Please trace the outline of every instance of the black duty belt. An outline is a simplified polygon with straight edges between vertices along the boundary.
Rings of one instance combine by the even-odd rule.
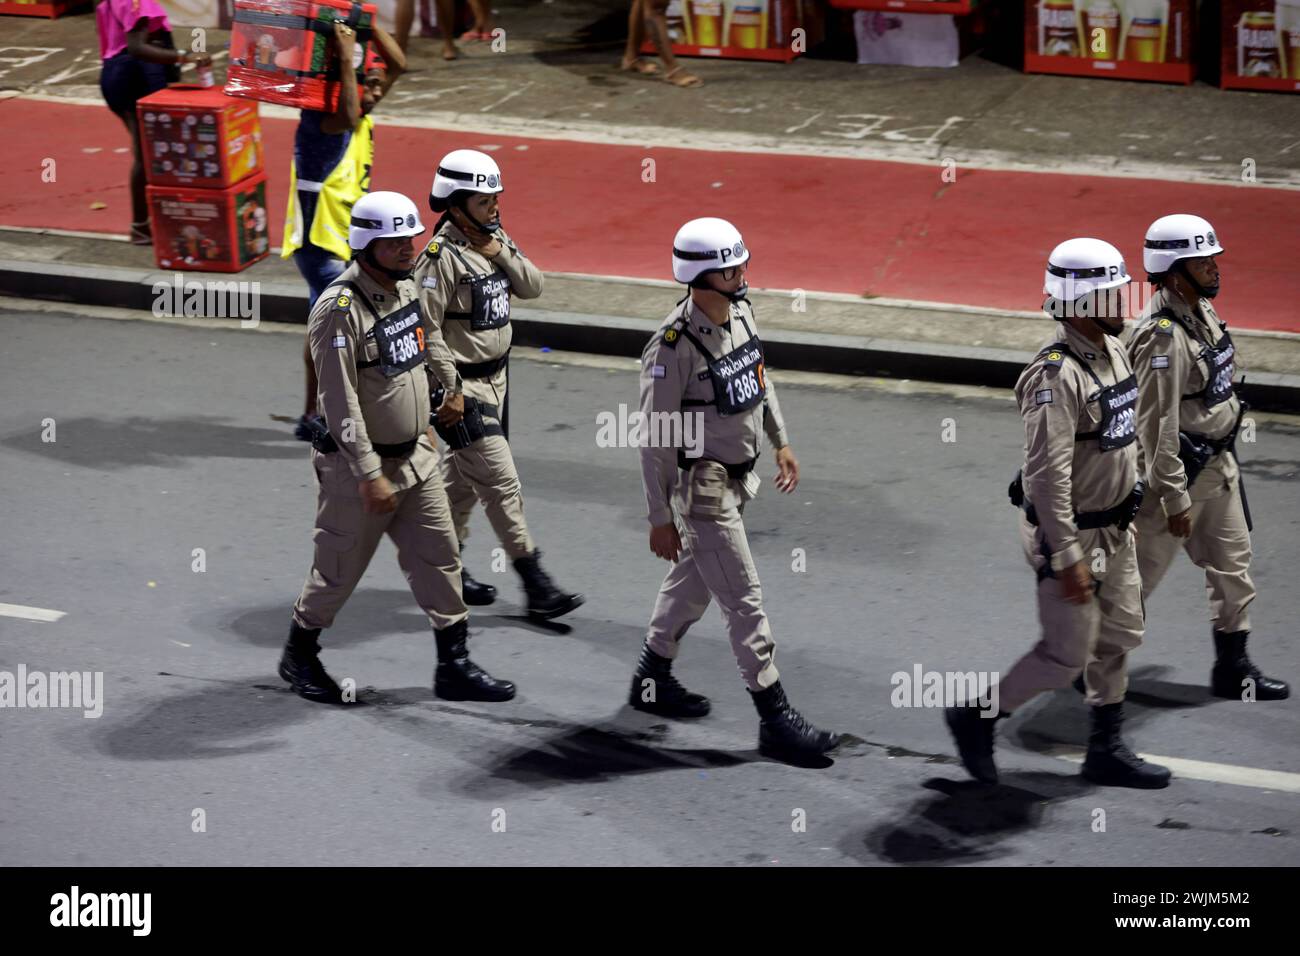
[[[1145,493],[1145,482],[1139,481],[1120,503],[1109,509],[1092,512],[1076,512],[1074,518],[1076,527],[1080,530],[1096,529],[1118,525],[1122,531],[1127,528],[1137,512]],[[1025,502],[1024,507],[1027,519],[1036,527],[1039,523],[1037,513],[1032,503]]]
[[[507,364],[510,349],[497,359],[474,363],[456,363],[456,368],[462,379],[490,379]]]
[[[758,460],[758,455],[746,462],[735,464],[716,462],[724,467],[730,479],[738,481],[754,469]],[[688,458],[683,449],[678,449],[678,466],[683,470],[689,470],[699,463],[705,461],[716,461],[712,459],[701,458]]]
[[[380,457],[390,458],[406,457],[417,446],[418,436],[408,441],[395,444],[388,444],[372,442],[372,448]]]

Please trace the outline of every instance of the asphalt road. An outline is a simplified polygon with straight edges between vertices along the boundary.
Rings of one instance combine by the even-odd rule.
[[[498,584],[503,599],[474,615],[473,657],[522,689],[508,705],[439,703],[430,693],[434,641],[385,543],[358,591],[323,640],[331,673],[358,681],[362,705],[344,710],[311,705],[288,692],[274,673],[291,606],[308,567],[314,492],[307,452],[273,416],[298,413],[300,336],[0,310],[0,602],[65,612],[47,624],[0,616],[0,671],[104,671],[103,717],[56,709],[0,709],[0,864],[112,865],[333,864],[1097,865],[1297,864],[1300,819],[1295,792],[1183,778],[1159,793],[1093,788],[1048,747],[1085,741],[1086,712],[1072,690],[1038,699],[1001,727],[1002,788],[967,784],[936,709],[893,708],[891,675],[901,670],[1004,670],[1037,638],[1032,576],[1020,554],[1005,485],[1018,464],[1020,428],[1008,394],[788,378],[780,393],[804,476],[795,496],[777,495],[764,457],[765,488],[746,516],[789,696],[812,719],[853,735],[826,768],[791,768],[756,755],[757,722],[714,611],[689,635],[676,673],[714,700],[713,715],[696,724],[667,723],[624,706],[628,681],[663,567],[647,550],[636,451],[596,446],[596,413],[637,401],[634,363],[535,354],[514,363],[513,430],[530,523],[558,582],[586,592],[587,604],[551,631],[523,621],[514,573],[490,574],[491,531],[479,514],[467,552],[475,573]],[[1201,579],[1182,560],[1150,603],[1148,643],[1134,655],[1129,740],[1141,751],[1257,770],[1300,772],[1300,703],[1226,703],[1206,696],[1211,650]],[[1257,530],[1253,651],[1269,673],[1300,679],[1295,568],[1300,561],[1300,426],[1272,421],[1245,454]],[[791,571],[793,548],[805,549],[807,572]],[[941,441],[945,418],[955,421],[956,442]]]

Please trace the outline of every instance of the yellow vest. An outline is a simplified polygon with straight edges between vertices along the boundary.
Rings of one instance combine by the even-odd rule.
[[[287,258],[303,246],[304,226],[298,193],[302,189],[319,192],[313,219],[307,230],[307,237],[311,243],[346,261],[352,258],[348,237],[352,205],[369,190],[371,168],[373,160],[373,119],[366,114],[353,131],[345,154],[322,183],[297,181],[296,164],[292,164],[282,257]]]

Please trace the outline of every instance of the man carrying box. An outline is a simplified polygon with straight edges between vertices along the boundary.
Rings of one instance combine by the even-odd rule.
[[[309,309],[325,287],[342,273],[351,257],[347,239],[352,205],[369,190],[373,156],[373,121],[370,115],[405,68],[405,57],[391,36],[376,26],[372,31],[380,59],[367,66],[364,88],[359,94],[356,83],[341,83],[338,109],[333,113],[303,109],[296,135],[282,256],[292,258],[309,286]],[[305,423],[316,411],[317,379],[309,348],[305,343],[306,395],[304,413],[295,430],[295,436],[307,442],[311,437]],[[355,31],[344,23],[334,23],[334,36],[340,64],[352,64],[358,50]]]

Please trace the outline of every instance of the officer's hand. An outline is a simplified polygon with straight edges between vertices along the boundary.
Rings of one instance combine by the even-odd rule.
[[[465,234],[470,241],[472,248],[487,258],[491,258],[499,254],[503,248],[501,241],[492,233],[488,233],[482,230],[472,229]]]
[[[671,562],[676,562],[680,555],[682,548],[680,537],[674,524],[670,523],[665,525],[652,527],[649,536],[650,549],[655,555]]]
[[[451,427],[462,420],[464,413],[464,397],[462,393],[458,393],[446,397],[436,413],[438,422],[445,427]]]
[[[1087,604],[1094,596],[1094,580],[1090,572],[1086,561],[1081,560],[1075,564],[1064,569],[1059,573],[1062,595],[1067,602],[1080,605]]]
[[[792,493],[797,486],[799,479],[799,464],[788,445],[776,450],[776,460],[779,470],[774,479],[776,487],[784,493]]]
[[[1191,520],[1190,507],[1186,510],[1168,518],[1168,527],[1169,531],[1173,536],[1183,538],[1189,538],[1191,531]]]
[[[359,483],[364,511],[371,514],[381,514],[393,512],[397,505],[396,495],[389,481],[381,474],[376,478],[368,480],[363,480]]]

